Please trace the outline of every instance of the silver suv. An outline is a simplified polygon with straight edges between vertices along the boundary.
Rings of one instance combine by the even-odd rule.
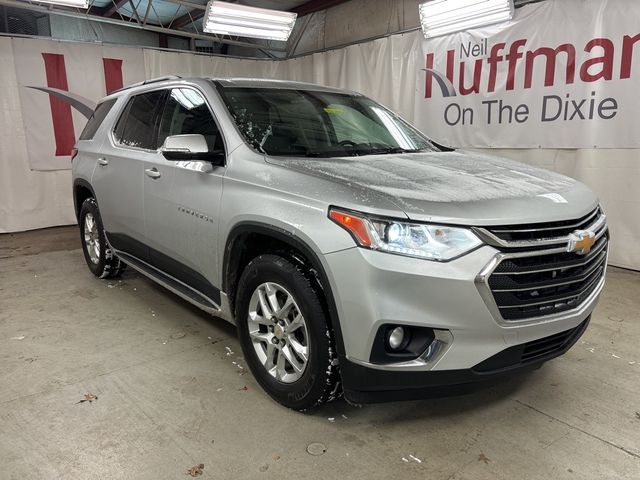
[[[388,109],[357,93],[309,84],[249,79],[167,78],[147,81],[113,93],[100,102],[79,139],[73,165],[73,191],[85,258],[90,270],[100,278],[118,276],[127,264],[205,311],[236,324],[247,365],[266,392],[284,406],[304,411],[343,394],[355,404],[456,393],[516,371],[534,368],[568,350],[584,332],[604,284],[608,239],[607,221],[595,194],[582,184],[564,176],[476,152],[456,151],[436,144]]]

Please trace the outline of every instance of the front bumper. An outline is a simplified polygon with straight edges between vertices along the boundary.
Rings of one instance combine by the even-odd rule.
[[[403,385],[416,394],[415,384],[431,388],[444,380],[444,385],[477,383],[472,379],[487,379],[487,373],[479,375],[475,369],[478,365],[508,349],[574,329],[583,324],[594,309],[603,285],[603,280],[594,292],[579,308],[546,318],[542,317],[532,321],[507,323],[496,317],[483,298],[476,282],[478,274],[500,253],[492,246],[486,246],[448,263],[432,262],[358,248],[347,249],[325,255],[326,268],[336,302],[344,348],[344,356],[340,359],[345,391],[350,392],[374,390],[393,391]],[[446,333],[448,337],[438,350],[438,355],[425,361],[416,361],[397,364],[376,364],[371,361],[371,353],[376,333],[383,324],[393,324],[432,328]],[[493,372],[500,376],[506,372]],[[518,364],[517,368],[528,368]]]
[[[368,368],[346,360],[341,363],[341,372],[344,385],[344,396],[351,402],[357,404],[420,399],[463,394],[486,387],[513,374],[538,368],[543,363],[564,353],[573,346],[587,328],[590,317],[573,329],[533,342],[508,348],[470,369],[448,370],[437,370],[420,372],[414,371],[401,372]]]

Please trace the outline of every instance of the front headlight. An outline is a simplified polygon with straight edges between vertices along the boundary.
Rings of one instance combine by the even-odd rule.
[[[370,217],[360,213],[354,213],[331,208],[329,212],[329,218],[349,232],[359,246],[395,254],[437,261],[447,261],[465,254],[473,250],[483,243],[470,229],[441,225],[421,224]]]

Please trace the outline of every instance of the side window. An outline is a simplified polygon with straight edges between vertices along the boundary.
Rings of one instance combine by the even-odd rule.
[[[129,101],[117,123],[114,133],[116,140],[123,145],[128,146],[152,150],[156,150],[155,133],[155,128],[156,110],[164,95],[164,91],[160,90],[133,96]]]
[[[92,140],[95,134],[107,115],[116,102],[117,99],[112,99],[98,104],[95,110],[89,119],[82,132],[78,140]]]
[[[219,150],[224,150],[224,145],[221,134],[205,101],[201,94],[193,89],[183,88],[177,88],[171,90],[166,102],[160,121],[158,141],[160,147],[168,136],[184,134],[200,134],[205,137],[210,151]]]

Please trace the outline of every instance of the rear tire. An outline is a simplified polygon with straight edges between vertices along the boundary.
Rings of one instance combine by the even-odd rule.
[[[333,337],[319,293],[312,276],[304,271],[302,267],[278,255],[264,254],[252,260],[243,271],[238,284],[236,307],[236,320],[240,341],[246,362],[257,381],[272,398],[286,407],[301,411],[308,410],[339,396],[340,380]]]
[[[81,242],[84,255],[87,265],[92,273],[99,278],[114,278],[120,275],[124,270],[126,266],[114,253],[110,246],[107,243],[101,218],[97,203],[94,198],[88,198],[83,203],[80,211],[79,222]]]

